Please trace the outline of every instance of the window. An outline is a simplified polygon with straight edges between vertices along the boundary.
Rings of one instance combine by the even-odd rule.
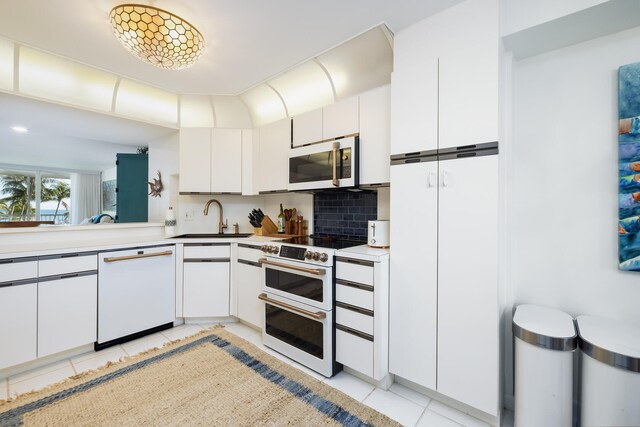
[[[68,224],[70,209],[70,178],[68,173],[63,173],[39,171],[0,170],[0,221],[47,221],[56,224]]]

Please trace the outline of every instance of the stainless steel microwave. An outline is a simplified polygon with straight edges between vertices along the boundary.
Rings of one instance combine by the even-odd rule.
[[[344,188],[357,187],[359,183],[359,136],[352,136],[345,138],[290,149],[289,157],[289,175],[288,190],[292,191],[301,190],[313,190],[335,188]]]

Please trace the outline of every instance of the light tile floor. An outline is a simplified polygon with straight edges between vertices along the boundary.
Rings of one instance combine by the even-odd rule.
[[[240,323],[226,323],[226,330],[252,343],[264,351],[341,391],[353,398],[379,411],[406,426],[425,427],[471,427],[488,426],[481,421],[398,384],[393,384],[387,392],[343,371],[333,377],[328,379],[266,347],[262,343],[261,333]],[[198,332],[212,324],[186,324],[97,352],[91,352],[12,376],[7,379],[0,379],[0,399],[41,388],[82,372],[95,369],[109,362],[115,362],[125,357],[134,355],[161,346],[170,341],[180,339]],[[509,412],[504,418],[503,427],[513,427],[513,416]]]

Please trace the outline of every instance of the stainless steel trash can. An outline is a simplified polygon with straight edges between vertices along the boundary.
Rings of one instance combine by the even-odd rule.
[[[573,416],[573,375],[574,351],[577,346],[577,335],[572,317],[566,313],[555,309],[530,304],[518,306],[514,312],[512,326],[515,339],[515,408],[514,421],[515,427],[537,427],[544,426],[571,427]]]
[[[577,318],[582,367],[581,410],[581,423],[583,427],[604,426],[640,426],[640,327],[625,322],[588,315],[584,315]]]

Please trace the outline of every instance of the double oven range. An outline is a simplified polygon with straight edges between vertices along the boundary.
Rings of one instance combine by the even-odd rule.
[[[265,255],[260,261],[263,269],[263,292],[258,296],[265,304],[265,316],[263,324],[263,344],[327,377],[333,376],[338,370],[335,360],[334,305],[334,258],[336,250],[363,244],[363,242],[333,237],[296,237],[279,242],[272,242],[261,247]]]

